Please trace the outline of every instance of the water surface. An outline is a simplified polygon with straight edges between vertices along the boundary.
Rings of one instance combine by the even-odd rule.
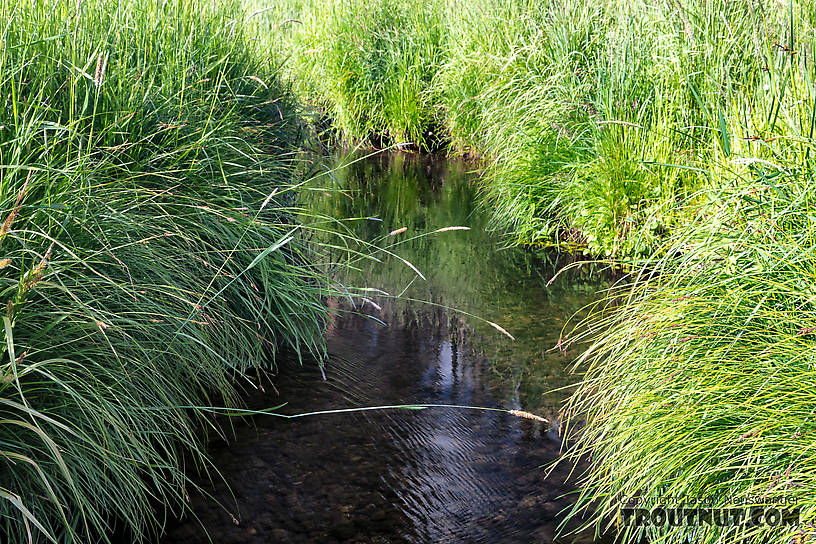
[[[576,535],[555,538],[575,484],[565,463],[549,475],[541,468],[559,457],[558,411],[576,377],[567,370],[575,351],[559,349],[559,337],[573,314],[594,300],[603,285],[594,272],[582,267],[560,275],[549,287],[547,283],[565,261],[519,249],[501,249],[500,240],[485,231],[487,212],[477,205],[477,177],[463,163],[384,153],[335,173],[329,190],[313,192],[314,208],[339,218],[361,218],[348,224],[361,238],[384,240],[383,245],[400,258],[380,252],[378,262],[360,263],[360,272],[337,277],[342,284],[369,287],[430,303],[399,301],[370,290],[366,298],[330,299],[327,304],[336,309],[354,308],[370,317],[342,312],[333,318],[327,333],[330,356],[323,373],[313,365],[281,368],[273,383],[249,400],[255,408],[285,403],[284,414],[360,406],[418,403],[456,404],[526,410],[548,418],[548,424],[496,412],[452,409],[394,410],[320,416],[295,420],[261,417],[237,427],[230,443],[212,443],[212,457],[224,480],[201,484],[210,497],[198,493],[190,499],[200,521],[188,520],[173,527],[163,543],[208,543],[202,524],[216,543],[526,543],[576,540]],[[514,341],[489,324],[466,314],[477,315],[508,330]],[[452,230],[421,236],[451,226],[468,226],[471,230]],[[591,543],[591,534],[582,534],[577,540]],[[405,226],[408,230],[393,236],[386,235]],[[426,276],[423,280],[402,258]]]

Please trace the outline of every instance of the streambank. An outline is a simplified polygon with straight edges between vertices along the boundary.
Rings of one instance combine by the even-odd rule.
[[[272,365],[271,352],[288,347],[302,353],[321,353],[326,312],[321,303],[327,282],[313,264],[313,254],[300,233],[309,225],[293,206],[302,130],[293,98],[275,77],[276,67],[251,38],[243,10],[231,3],[91,1],[76,3],[0,2],[0,247],[0,289],[4,309],[0,393],[0,539],[4,542],[101,542],[113,540],[110,527],[122,525],[140,540],[161,529],[164,507],[184,510],[189,482],[184,460],[207,467],[201,432],[216,432],[204,406],[236,403],[235,380],[257,365]]]
[[[784,139],[809,135],[810,116],[795,105],[809,102],[811,90],[795,81],[808,72],[802,60],[813,25],[810,1],[789,10],[779,5],[757,7],[749,1],[630,3],[611,0],[559,1],[434,0],[418,6],[405,0],[283,1],[257,17],[269,34],[269,47],[290,59],[282,68],[303,100],[320,108],[343,138],[356,142],[384,141],[396,144],[410,142],[424,150],[443,140],[451,153],[469,153],[486,159],[484,186],[496,226],[509,232],[517,244],[566,242],[600,258],[641,259],[663,249],[668,237],[692,222],[702,200],[698,192],[733,185],[751,174],[733,158],[772,160],[786,154]]]

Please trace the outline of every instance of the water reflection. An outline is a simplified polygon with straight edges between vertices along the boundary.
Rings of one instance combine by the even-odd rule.
[[[359,273],[337,278],[347,285],[366,285],[433,304],[410,303],[371,293],[351,301],[375,320],[352,314],[337,315],[327,333],[331,356],[324,381],[316,368],[282,370],[273,391],[255,396],[250,403],[264,407],[286,401],[288,413],[365,405],[435,403],[524,409],[549,417],[551,425],[518,418],[501,412],[443,409],[378,411],[292,420],[257,418],[254,426],[239,427],[234,443],[212,447],[215,463],[236,495],[231,498],[224,482],[207,488],[228,508],[226,512],[208,498],[193,497],[194,508],[215,542],[492,543],[552,542],[563,509],[569,505],[566,466],[547,477],[540,467],[558,457],[557,411],[568,391],[553,391],[575,381],[564,369],[573,354],[554,349],[566,320],[594,297],[601,285],[591,269],[562,274],[549,288],[546,284],[561,264],[518,249],[497,251],[497,240],[485,232],[485,213],[477,206],[475,177],[460,163],[386,154],[356,163],[336,174],[337,191],[315,192],[313,206],[336,217],[379,218],[352,222],[356,233],[368,240],[383,236],[396,257],[381,253],[381,263],[364,264]],[[205,542],[200,526],[194,520],[173,528],[166,543]],[[517,339],[512,341],[487,323],[445,308],[453,307],[500,324]],[[411,237],[449,226],[469,226],[471,231],[449,231],[416,238]],[[349,300],[330,300],[333,308],[349,307]],[[404,259],[420,270],[427,280],[421,280]],[[391,238],[386,234],[403,227],[408,230]]]

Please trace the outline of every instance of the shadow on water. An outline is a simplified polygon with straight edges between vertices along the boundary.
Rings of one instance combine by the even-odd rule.
[[[235,441],[211,444],[213,461],[234,493],[234,500],[224,483],[202,484],[227,510],[205,496],[192,496],[192,506],[202,522],[187,520],[170,529],[164,544],[207,542],[202,523],[216,543],[516,543],[574,541],[575,535],[555,538],[574,483],[565,481],[570,468],[564,464],[548,476],[541,467],[559,456],[558,410],[576,377],[566,370],[576,352],[556,348],[563,327],[574,313],[595,299],[604,285],[595,271],[583,267],[563,274],[549,287],[547,282],[565,262],[519,249],[501,250],[496,238],[485,232],[486,212],[477,206],[475,176],[460,162],[386,153],[356,163],[336,174],[337,191],[314,191],[314,208],[337,217],[377,217],[352,222],[356,235],[370,240],[406,226],[406,232],[385,239],[384,245],[424,273],[424,282],[402,260],[381,253],[382,263],[365,264],[359,272],[337,278],[342,284],[367,286],[436,304],[428,305],[369,294],[370,301],[354,298],[355,308],[377,319],[349,313],[334,315],[327,332],[330,357],[325,369],[326,381],[316,367],[282,369],[274,384],[248,401],[257,408],[286,402],[285,413],[387,404],[424,403],[461,404],[526,410],[547,417],[550,424],[517,418],[506,413],[448,409],[396,410],[330,415],[293,420],[260,417],[236,430]],[[512,341],[486,322],[443,308],[453,307],[497,323],[516,337]],[[441,232],[404,242],[413,236],[451,226],[466,226],[472,229]],[[332,308],[349,308],[349,300],[328,300]],[[577,540],[591,543],[593,535],[583,534]]]

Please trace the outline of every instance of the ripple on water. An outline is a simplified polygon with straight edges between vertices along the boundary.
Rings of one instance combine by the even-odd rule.
[[[375,411],[289,420],[266,417],[236,428],[234,441],[212,444],[212,459],[223,478],[203,486],[208,495],[192,495],[192,508],[202,523],[190,520],[172,526],[164,544],[207,543],[202,524],[216,543],[514,543],[553,542],[574,484],[565,480],[570,467],[558,467],[548,477],[542,467],[559,457],[560,439],[552,425],[518,418],[503,412],[444,409]],[[458,163],[434,161],[431,167],[419,159],[384,156],[360,162],[339,182],[360,190],[362,196],[317,204],[340,217],[380,216],[385,221],[363,225],[360,235],[370,238],[408,225],[410,234],[455,225],[471,226],[471,231],[447,232],[397,247],[401,255],[427,273],[427,282],[414,282],[406,295],[461,309],[499,323],[517,337],[514,343],[486,324],[439,308],[379,299],[377,316],[390,326],[349,314],[334,319],[328,332],[330,358],[325,367],[326,381],[315,367],[285,368],[266,394],[255,393],[248,402],[257,408],[287,402],[284,412],[291,413],[358,406],[415,403],[459,404],[529,410],[551,417],[566,393],[550,393],[574,381],[565,370],[568,359],[553,348],[569,315],[591,300],[599,282],[590,278],[563,273],[551,288],[544,286],[556,268],[521,250],[498,251],[497,241],[484,232],[484,216],[475,205],[472,179]],[[380,270],[367,270],[366,283],[398,292],[411,282],[413,272],[398,262],[385,262]]]

